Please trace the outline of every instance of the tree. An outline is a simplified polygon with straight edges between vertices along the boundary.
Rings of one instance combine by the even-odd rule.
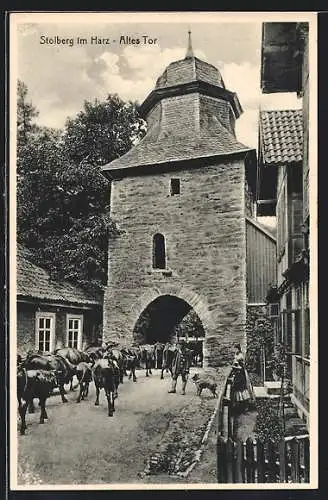
[[[261,374],[263,381],[264,381],[266,374],[265,375],[266,360],[269,359],[273,351],[274,341],[274,334],[272,325],[269,319],[264,315],[250,317],[249,326],[247,330],[247,354],[246,359],[248,371]]]
[[[196,313],[192,308],[182,319],[174,329],[174,334],[177,338],[182,337],[188,338],[191,337],[202,338],[205,334],[203,326],[200,319]]]
[[[131,102],[126,103],[116,95],[109,95],[104,101],[94,100],[94,102],[85,101],[83,110],[74,119],[70,118],[67,120],[64,132],[64,150],[68,158],[77,165],[81,163],[100,166],[108,163],[122,155],[126,152],[133,146],[134,142],[141,138],[145,132],[145,122],[139,117],[136,105]]]
[[[17,144],[18,148],[26,144],[28,140],[30,135],[38,131],[38,126],[34,123],[34,119],[39,115],[39,113],[35,106],[30,102],[28,102],[28,89],[25,83],[18,79],[17,84]]]
[[[107,256],[108,238],[118,236],[119,232],[109,213],[109,185],[101,173],[100,165],[107,163],[129,149],[134,141],[144,133],[143,121],[137,115],[136,107],[131,103],[126,104],[116,96],[109,96],[104,102],[85,103],[84,108],[75,119],[69,119],[63,131],[43,128],[35,135],[30,134],[27,141],[20,146],[17,164],[18,182],[17,186],[18,194],[17,212],[18,240],[32,250],[36,263],[48,269],[54,278],[65,278],[92,291],[101,291],[107,280]]]
[[[276,376],[280,380],[281,386],[280,385],[279,412],[279,416],[282,422],[283,428],[284,433],[285,431],[285,406],[284,404],[285,396],[289,394],[292,390],[289,379],[287,375],[288,369],[287,371],[288,365],[287,357],[292,354],[292,353],[287,350],[286,346],[282,343],[276,345],[274,352],[269,362],[270,367]]]

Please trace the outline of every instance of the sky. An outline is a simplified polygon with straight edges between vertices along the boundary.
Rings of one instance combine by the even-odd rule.
[[[168,64],[185,56],[189,28],[192,33],[192,42],[195,55],[217,67],[221,73],[227,89],[237,92],[244,112],[237,121],[236,130],[238,139],[247,146],[256,147],[258,138],[257,126],[259,109],[290,109],[301,108],[302,102],[294,93],[261,95],[260,85],[261,22],[224,22],[206,23],[202,22],[120,23],[107,22],[102,24],[93,22],[91,13],[87,22],[64,22],[51,23],[47,22],[22,23],[17,26],[17,76],[27,85],[30,99],[39,111],[38,123],[50,127],[63,127],[67,117],[73,117],[82,109],[84,100],[104,99],[109,93],[118,93],[122,99],[142,102],[155,85],[156,80]],[[119,43],[121,36],[141,39],[144,34],[156,42],[136,45]],[[39,43],[55,36],[68,39],[68,44]],[[111,44],[91,44],[91,37],[107,38]],[[88,43],[82,45],[77,43],[77,37],[86,39]]]

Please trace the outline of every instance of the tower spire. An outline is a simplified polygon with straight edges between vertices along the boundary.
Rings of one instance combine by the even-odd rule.
[[[186,54],[185,59],[188,58],[194,58],[194,55],[192,45],[191,35],[191,31],[189,28],[188,33],[188,45]]]

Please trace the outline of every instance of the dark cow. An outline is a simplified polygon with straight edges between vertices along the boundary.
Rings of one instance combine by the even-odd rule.
[[[71,347],[63,347],[65,348],[57,349],[54,354],[57,354],[67,359],[70,363],[74,365],[78,365],[81,362],[90,362],[90,358],[88,354],[75,348]]]
[[[86,362],[87,363],[91,361],[89,355],[86,353],[75,348],[69,347],[65,347],[63,348],[55,350],[55,354],[59,355],[68,360],[71,364],[76,366],[80,363],[82,362]],[[73,376],[70,382],[70,390],[75,390],[76,387],[73,387]]]
[[[108,360],[111,364],[113,368],[114,374],[114,381],[115,385],[114,398],[118,398],[118,389],[120,382],[122,374],[120,368],[118,360],[119,356],[117,352],[116,356],[114,355],[113,350],[109,349],[104,355],[103,359]],[[123,360],[123,357],[121,353],[120,353],[122,358]]]
[[[169,371],[172,377],[172,364],[177,348],[175,344],[167,343],[164,348],[163,351],[162,363],[161,376],[160,378],[163,379],[164,377],[164,370]]]
[[[130,370],[130,372],[128,377],[130,380],[132,376],[133,381],[136,383],[137,379],[135,371],[138,366],[139,366],[140,362],[140,351],[138,347],[133,346],[128,348],[127,347],[121,348],[121,352],[124,358],[124,361],[126,370]]]
[[[76,366],[71,364],[67,359],[57,354],[29,354],[26,359],[22,362],[21,366],[27,370],[40,370],[55,371],[57,378],[58,385],[61,396],[63,403],[67,402],[65,395],[64,385],[70,383],[73,376],[76,372]],[[29,411],[33,411],[31,406]]]
[[[28,370],[20,367],[17,371],[17,394],[19,414],[21,419],[20,434],[24,435],[27,427],[25,418],[27,409],[33,402],[33,398],[39,398],[39,402],[41,410],[40,419],[40,424],[43,424],[45,419],[48,419],[45,406],[46,404],[46,400],[51,393],[53,388],[57,386],[57,381],[56,372],[51,370]]]
[[[96,360],[101,359],[106,351],[106,348],[98,346],[88,346],[90,347],[86,348],[84,352],[89,356],[90,362],[95,363]]]
[[[107,358],[108,359],[98,359],[95,363],[92,369],[92,374],[96,389],[96,398],[95,405],[98,406],[99,404],[99,394],[101,389],[104,388],[108,404],[108,416],[113,416],[113,413],[115,410],[114,402],[115,398],[116,387],[115,380],[115,369],[113,364],[111,360]]]
[[[93,364],[82,361],[77,365],[76,370],[76,376],[79,382],[80,391],[77,399],[77,403],[78,403],[85,398],[88,394],[89,386],[90,382],[92,382],[92,365]]]
[[[121,351],[117,348],[107,348],[107,350],[105,354],[104,353],[104,358],[108,357],[108,358],[113,360],[118,368],[118,375],[119,379],[118,383],[123,383],[123,377],[126,373],[126,365],[124,356]]]
[[[162,368],[163,358],[163,353],[165,346],[165,344],[164,343],[156,342],[154,345],[154,349],[155,367],[156,369],[160,369]]]
[[[155,349],[153,345],[146,344],[139,347],[140,351],[140,361],[144,366],[146,370],[146,377],[153,374],[152,373],[151,369],[155,367]]]

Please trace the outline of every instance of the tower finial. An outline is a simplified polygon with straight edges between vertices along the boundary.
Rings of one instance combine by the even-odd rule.
[[[188,46],[185,58],[193,58],[194,56],[192,45],[191,35],[191,31],[189,28],[188,33]]]

